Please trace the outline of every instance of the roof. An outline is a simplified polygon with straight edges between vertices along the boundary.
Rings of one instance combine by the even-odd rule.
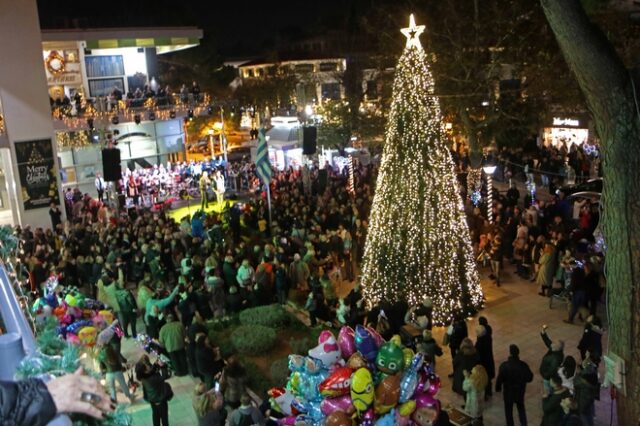
[[[290,55],[286,55],[271,59],[261,58],[254,59],[237,66],[240,68],[251,66],[266,66],[278,64],[294,63],[298,62],[321,61],[323,60],[328,61],[341,61],[345,59],[334,55],[330,55],[324,56],[320,54],[313,55],[301,53],[303,54]]]
[[[195,27],[143,27],[139,28],[103,28],[81,29],[54,29],[42,30],[41,35],[43,43],[52,42],[77,41],[84,41],[87,49],[102,49],[124,47],[158,47],[158,54],[178,50],[198,45],[203,36],[203,31]]]

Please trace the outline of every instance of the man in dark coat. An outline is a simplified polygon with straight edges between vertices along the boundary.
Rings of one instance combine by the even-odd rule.
[[[513,413],[513,405],[516,405],[521,426],[527,425],[527,421],[524,400],[526,388],[526,384],[533,380],[533,374],[528,365],[519,359],[519,347],[513,344],[509,348],[510,355],[507,361],[503,362],[500,366],[496,382],[496,392],[501,392],[504,387],[503,395],[505,412],[505,420],[507,426],[514,426]]]
[[[492,344],[492,337],[483,325],[478,325],[476,328],[477,339],[475,345],[476,350],[480,359],[480,363],[485,369],[489,378],[485,392],[485,398],[491,397],[492,393],[492,387],[491,382],[494,377],[495,379],[495,367]]]
[[[542,359],[539,371],[543,379],[544,388],[547,394],[551,393],[553,391],[549,381],[551,377],[556,374],[564,359],[564,355],[563,351],[564,347],[564,343],[561,339],[553,343],[546,333],[547,326],[546,325],[542,327],[541,336],[548,350]]]
[[[455,319],[449,327],[447,331],[448,339],[448,344],[450,348],[452,361],[455,358],[457,353],[463,340],[468,337],[468,332],[466,324],[464,318],[460,317]],[[453,378],[453,372],[448,376]]]

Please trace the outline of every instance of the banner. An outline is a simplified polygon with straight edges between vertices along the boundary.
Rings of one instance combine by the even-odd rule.
[[[42,139],[38,140],[15,142],[15,148],[21,186],[21,191],[25,210],[49,207],[50,203],[54,202],[59,205],[59,200],[57,186],[58,186],[52,147],[51,143],[51,139]]]

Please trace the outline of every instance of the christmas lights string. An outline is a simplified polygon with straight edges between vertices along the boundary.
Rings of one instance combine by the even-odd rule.
[[[369,232],[366,243],[362,272],[362,287],[368,306],[372,307],[383,300],[390,302],[404,300],[413,306],[429,296],[433,303],[435,324],[449,324],[454,317],[473,315],[482,305],[483,295],[478,276],[462,201],[451,155],[446,147],[446,135],[438,98],[433,96],[434,82],[425,53],[417,39],[418,29],[413,22],[407,35],[410,39],[398,63],[393,86],[393,98],[387,125],[384,148],[370,218]]]

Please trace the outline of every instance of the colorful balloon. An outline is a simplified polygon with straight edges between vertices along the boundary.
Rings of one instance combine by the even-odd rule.
[[[416,402],[413,400],[409,400],[399,406],[397,412],[399,416],[406,417],[408,418],[414,411],[416,407]]]
[[[415,354],[413,350],[410,348],[404,348],[403,351],[403,359],[404,363],[403,368],[407,368],[410,364]]]
[[[351,327],[347,326],[343,326],[340,330],[338,336],[338,345],[340,349],[343,358],[346,359],[350,358],[356,351],[355,338],[355,332]]]
[[[325,421],[325,426],[353,426],[353,421],[350,415],[342,411],[335,411],[328,415]]]
[[[288,367],[291,372],[297,371],[301,371],[304,369],[305,365],[305,357],[301,355],[293,354],[292,354],[288,356]]]
[[[403,368],[404,360],[403,350],[395,343],[390,341],[382,345],[379,350],[376,357],[376,366],[377,370],[388,375],[397,373]]]
[[[337,411],[339,411],[350,414],[354,412],[354,409],[350,395],[344,395],[340,396],[331,398],[326,398],[321,401],[320,407],[323,414],[327,416]]]
[[[364,358],[359,352],[354,352],[349,358],[347,364],[348,367],[354,370],[356,370],[360,368],[365,368],[368,366],[367,362]]]
[[[331,332],[327,330],[325,330],[320,333],[318,340],[318,345],[307,352],[309,356],[321,361],[326,368],[328,368],[337,363],[341,358],[341,352],[335,338]]]
[[[415,424],[419,426],[429,426],[433,425],[437,421],[439,413],[438,408],[426,406],[424,407],[417,408],[411,417]]]
[[[378,348],[384,344],[385,342],[384,338],[373,328],[367,325],[367,329],[373,338],[375,342],[376,346]]]
[[[353,405],[358,413],[360,414],[366,411],[368,407],[372,404],[374,397],[374,389],[372,376],[369,370],[365,368],[359,368],[353,375],[351,381],[351,390],[350,392]]]
[[[414,356],[414,358],[409,367],[403,372],[400,385],[400,402],[403,403],[407,401],[412,397],[415,392],[418,382],[418,371],[422,364],[423,360],[423,356],[420,352]]]
[[[378,346],[377,346],[374,338],[368,329],[361,325],[357,325],[355,332],[355,343],[357,349],[367,361],[372,362],[375,360],[377,354]]]
[[[426,407],[437,407],[438,403],[436,399],[431,395],[429,394],[424,393],[422,394],[417,396],[415,399],[416,406],[419,408]]]
[[[440,377],[434,374],[431,374],[428,378],[428,388],[426,389],[426,393],[432,396],[435,396],[438,392],[441,386]]]
[[[92,321],[88,320],[79,320],[81,321],[77,321],[66,327],[66,332],[71,333],[78,334],[79,329],[83,327],[89,326],[93,326],[93,325]]]
[[[396,426],[396,419],[395,410],[391,410],[390,412],[381,417],[375,422],[375,426]]]
[[[294,397],[292,393],[281,387],[274,387],[269,390],[268,394],[270,397],[271,407],[275,410],[285,415],[285,416],[289,416],[293,414],[292,404]]]
[[[68,306],[76,307],[78,302],[77,298],[72,294],[71,293],[66,295],[64,299]]]
[[[373,409],[368,409],[362,416],[362,420],[360,423],[361,426],[373,426],[375,418],[374,414]]]
[[[77,334],[81,344],[88,346],[93,346],[95,343],[97,335],[97,329],[92,326],[86,326],[81,328]]]
[[[324,396],[332,397],[349,394],[351,389],[351,384],[352,380],[351,377],[353,372],[351,368],[347,367],[339,367],[330,376],[320,383],[319,388],[320,394]]]
[[[400,373],[385,377],[376,388],[375,395],[374,410],[376,414],[385,414],[392,410],[391,409],[397,405],[400,395]]]

